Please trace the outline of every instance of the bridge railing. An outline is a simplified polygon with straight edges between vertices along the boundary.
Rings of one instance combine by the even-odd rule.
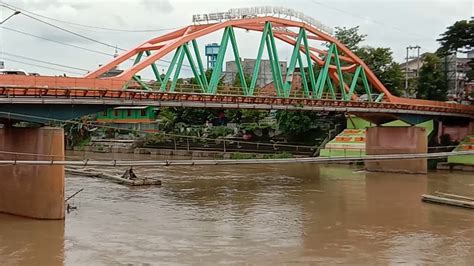
[[[73,96],[78,97],[94,97],[129,98],[131,93],[136,94],[137,90],[129,93],[121,88],[128,82],[112,79],[106,79],[62,77],[40,76],[0,75],[0,89],[9,89],[8,92],[0,92],[5,95],[7,93],[11,96],[37,96],[41,97],[48,96],[60,97],[65,96],[69,97]],[[415,110],[421,108],[427,111],[435,110],[441,112],[474,113],[474,106],[447,102],[402,98],[393,96],[389,102],[390,106],[384,106],[393,109]],[[241,92],[241,88],[223,86],[216,94],[252,98],[253,96],[244,96]],[[177,86],[175,93],[192,94],[203,94],[197,86],[182,85],[184,86]],[[265,97],[279,100],[280,98],[263,88],[258,90],[256,97]],[[299,90],[291,91],[289,99],[293,99],[312,100],[311,98],[303,97],[303,92]],[[140,90],[140,97],[148,95],[154,99],[160,92],[155,90],[150,91]],[[321,100],[334,100],[331,94],[325,94]],[[387,103],[367,103],[369,108],[379,106]],[[49,89],[45,95],[42,89]],[[336,99],[341,99],[341,95],[336,95]],[[25,90],[33,89],[31,91],[25,92]],[[11,90],[16,88],[20,90]]]
[[[196,94],[203,93],[201,87],[195,84],[177,84],[172,91],[169,83],[166,87],[166,92],[183,93],[191,93]],[[242,87],[227,85],[218,85],[216,94],[221,95],[227,95],[244,96],[244,90]],[[255,96],[277,97],[276,91],[272,90],[268,90],[264,87],[262,88],[256,88],[254,95]],[[295,90],[291,91],[290,98],[308,98],[304,93],[303,89],[302,88]],[[324,92],[321,99],[342,99],[342,93],[335,93],[334,96],[328,92]],[[161,87],[161,83],[157,83],[147,86],[153,91],[159,91]],[[137,85],[135,86],[130,86],[127,88],[134,89],[142,89],[142,87]]]
[[[0,86],[8,85],[13,86],[35,87],[68,88],[86,88],[109,89],[121,89],[126,82],[126,80],[108,79],[82,78],[74,77],[52,76],[36,76],[14,75],[0,75]]]

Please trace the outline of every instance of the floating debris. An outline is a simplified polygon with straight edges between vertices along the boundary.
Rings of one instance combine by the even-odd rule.
[[[434,203],[442,204],[459,207],[474,209],[474,198],[458,195],[440,192],[436,191],[438,192],[433,193],[436,195],[431,195],[423,194],[422,196],[422,200],[423,202]]]
[[[108,171],[104,169],[86,168],[77,168],[67,167],[65,169],[66,173],[77,175],[99,178],[109,179],[117,183],[126,185],[131,186],[140,186],[161,185],[161,180],[154,177],[139,177],[134,173],[132,168],[127,169],[123,174],[117,174],[115,170],[115,172]]]

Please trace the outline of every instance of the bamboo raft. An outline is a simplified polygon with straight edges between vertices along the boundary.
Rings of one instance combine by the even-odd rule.
[[[76,168],[69,167],[65,168],[66,173],[68,173],[73,175],[77,175],[98,178],[102,178],[110,180],[116,182],[114,183],[122,184],[130,186],[157,186],[161,185],[161,180],[155,177],[137,177],[133,174],[133,178],[127,178],[125,177],[130,170],[128,170],[123,174],[112,173],[112,172],[107,173],[106,170],[101,169],[101,170],[96,169],[92,168],[80,168],[82,169]]]
[[[423,194],[422,197],[422,201],[424,202],[442,204],[459,207],[471,209],[474,209],[474,198],[458,195],[440,192],[436,191],[438,192],[433,193],[436,195],[431,195]]]

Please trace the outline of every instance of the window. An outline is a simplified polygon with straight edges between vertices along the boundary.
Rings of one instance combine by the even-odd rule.
[[[114,116],[117,117],[119,116],[119,111],[118,110],[114,110]]]
[[[130,117],[132,116],[132,110],[128,109],[130,110],[127,110],[127,116]]]
[[[142,109],[140,113],[141,116],[144,117],[146,116],[146,109]]]

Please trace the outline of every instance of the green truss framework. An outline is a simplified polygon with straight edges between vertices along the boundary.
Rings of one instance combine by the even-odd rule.
[[[296,42],[290,57],[286,75],[283,77],[276,45],[274,31],[271,22],[266,22],[263,30],[258,49],[255,66],[252,72],[250,84],[247,84],[239,53],[235,32],[233,26],[228,26],[224,30],[221,40],[215,67],[209,80],[207,78],[196,39],[179,46],[176,50],[164,77],[161,76],[154,62],[150,65],[158,84],[160,92],[175,92],[179,75],[186,57],[201,93],[218,94],[218,84],[222,74],[221,70],[223,65],[228,44],[230,40],[243,93],[246,96],[256,96],[256,84],[265,47],[268,55],[273,82],[277,97],[290,98],[293,86],[293,78],[297,65],[300,69],[302,92],[305,98],[317,99],[328,98],[335,100],[351,101],[357,90],[365,92],[368,101],[381,102],[384,96],[383,92],[373,99],[372,95],[372,89],[368,81],[364,68],[360,64],[353,73],[343,73],[338,49],[335,43],[330,43],[324,59],[324,64],[320,67],[314,64],[306,30],[301,26],[295,38]],[[144,55],[151,56],[151,51],[142,51],[137,54],[133,65],[138,64]],[[144,90],[153,90],[137,76],[133,76],[133,80],[137,82]],[[335,70],[330,68],[331,65],[337,66]]]

